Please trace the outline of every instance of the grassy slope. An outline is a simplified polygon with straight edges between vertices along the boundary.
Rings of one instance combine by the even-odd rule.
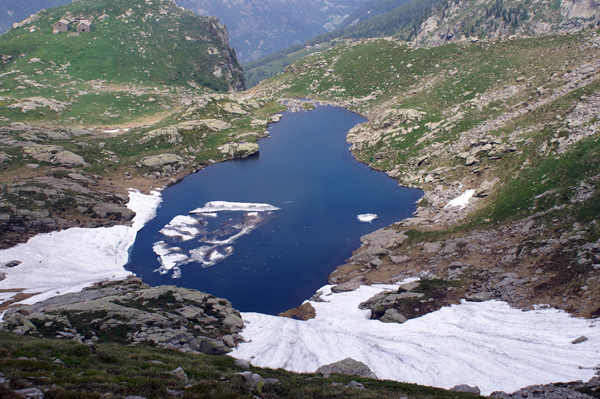
[[[560,82],[551,80],[550,75],[560,75],[596,57],[595,53],[583,53],[577,43],[587,39],[581,35],[553,36],[487,43],[454,44],[428,49],[412,49],[401,42],[378,40],[338,47],[302,60],[290,68],[288,72],[266,83],[263,89],[275,95],[298,97],[306,96],[341,103],[362,114],[373,117],[389,108],[416,109],[426,114],[413,131],[405,135],[402,140],[389,140],[384,136],[383,140],[355,154],[362,160],[379,169],[390,171],[418,156],[433,143],[448,145],[457,140],[462,133],[482,122],[497,117],[528,100],[535,100],[537,87],[559,86]],[[594,93],[599,83],[594,82],[589,86],[572,92],[522,117],[515,119],[491,134],[501,138],[516,130],[536,129],[524,136],[531,139],[523,151],[486,164],[506,176],[515,177],[524,161],[529,160],[527,171],[530,177],[534,170],[551,177],[532,188],[530,182],[526,183],[536,196],[561,182],[575,182],[595,173],[599,169],[594,157],[597,151],[595,138],[588,139],[564,155],[550,157],[538,156],[537,147],[549,140],[569,123],[556,117],[568,113],[582,95]],[[497,221],[502,221],[526,215],[502,210],[510,202],[514,208],[530,209],[531,197],[530,193],[520,198],[508,199],[495,203]],[[457,166],[453,177],[459,177],[470,169],[450,154],[442,154],[425,169],[432,170],[442,165]],[[497,99],[481,109],[475,105],[487,93],[496,92],[510,86],[518,86],[518,92],[513,96]],[[431,123],[447,127],[433,136],[422,140],[432,129],[426,125]],[[517,179],[511,185],[526,184]],[[384,152],[386,157],[373,157]],[[458,119],[453,118],[458,112],[462,116]],[[561,163],[570,165],[563,169]],[[365,101],[357,100],[373,96]]]
[[[475,209],[459,223],[448,226],[434,224],[435,228],[417,227],[398,254],[408,253],[403,248],[427,241],[440,241],[489,229],[501,230],[515,222],[531,218],[539,228],[535,236],[514,240],[520,254],[519,264],[533,269],[518,271],[531,274],[538,266],[551,283],[559,284],[547,300],[558,306],[590,316],[596,314],[592,298],[598,297],[596,264],[600,260],[592,248],[600,237],[597,223],[600,217],[597,177],[600,172],[598,157],[600,151],[597,118],[589,116],[581,126],[572,125],[570,120],[582,104],[594,108],[594,97],[600,87],[597,65],[591,75],[585,75],[579,88],[574,87],[582,67],[599,59],[600,53],[595,44],[597,32],[589,31],[582,34],[451,44],[433,48],[413,48],[394,40],[363,40],[310,56],[287,68],[287,72],[262,84],[255,90],[276,96],[307,97],[336,102],[369,117],[370,121],[357,131],[369,134],[372,140],[354,148],[356,158],[375,168],[386,171],[402,184],[419,186],[431,193],[439,186],[443,191],[459,183],[466,188],[477,189],[484,180],[501,179],[488,196],[479,200]],[[512,149],[494,156],[483,149],[475,155],[475,164],[468,164],[460,154],[480,147],[481,140],[505,145]],[[423,113],[419,119],[398,124],[386,116],[389,110],[413,109]],[[577,136],[584,130],[588,135],[573,145],[561,146],[560,142]],[[578,240],[565,238],[582,228],[583,233]],[[577,305],[577,297],[587,300],[587,311]],[[424,201],[419,205],[437,212],[441,210]],[[564,306],[561,295],[568,295],[573,302]],[[549,251],[544,255],[536,254],[532,247]],[[582,186],[586,188],[586,198],[578,198]],[[548,286],[536,283],[541,292],[548,291]]]
[[[93,348],[80,344],[55,340],[24,337],[2,332],[0,336],[2,343],[0,350],[0,369],[10,381],[9,389],[0,384],[0,395],[5,399],[21,398],[11,391],[33,386],[48,390],[44,396],[49,399],[70,398],[121,398],[128,395],[140,395],[149,399],[169,397],[168,389],[180,391],[180,398],[252,398],[256,394],[263,398],[395,398],[403,396],[410,398],[475,398],[479,396],[408,384],[337,375],[326,378],[316,374],[297,374],[280,370],[263,369],[251,367],[251,371],[265,378],[276,378],[280,382],[253,391],[245,384],[242,375],[236,374],[243,371],[230,357],[198,355],[141,346],[129,347],[116,344],[96,344]],[[168,372],[179,367],[183,368],[191,381],[186,382]],[[363,383],[366,389],[344,388],[352,380]],[[65,365],[54,363],[59,358]]]
[[[14,58],[0,69],[2,116],[12,121],[72,124],[115,124],[124,120],[137,120],[174,106],[173,95],[192,88],[189,84],[224,90],[241,78],[236,61],[230,59],[230,49],[220,35],[227,35],[212,19],[199,17],[188,11],[181,10],[172,2],[163,0],[147,3],[138,0],[98,1],[79,0],[74,3],[40,12],[34,22],[0,36],[0,54]],[[71,38],[66,34],[52,34],[52,24],[63,16],[94,18],[93,31]],[[50,98],[63,103],[64,109],[59,112],[43,106],[25,114],[18,109],[8,107],[30,97]],[[228,77],[225,70],[220,78],[212,75],[218,63],[232,64],[234,76]],[[148,87],[155,92],[148,96]]]

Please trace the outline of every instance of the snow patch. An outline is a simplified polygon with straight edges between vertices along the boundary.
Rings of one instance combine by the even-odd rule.
[[[504,302],[494,301],[480,303],[466,302],[448,307],[402,324],[384,323],[369,319],[369,311],[357,309],[360,303],[385,290],[397,291],[397,285],[360,286],[357,291],[332,294],[329,286],[324,287],[322,298],[326,302],[309,302],[316,310],[316,319],[301,321],[255,313],[242,313],[245,325],[242,335],[245,341],[232,352],[233,357],[248,360],[257,367],[282,368],[297,372],[314,372],[318,367],[350,357],[366,364],[380,378],[446,388],[461,384],[478,385],[485,396],[496,390],[512,392],[526,386],[560,381],[587,380],[593,377],[599,362],[600,346],[600,324],[589,320],[574,318],[557,309],[538,309],[527,312],[512,308]],[[574,346],[572,341],[583,334],[589,340]]]
[[[475,191],[474,189],[469,189],[471,190],[467,190],[462,194],[458,197],[448,202],[449,203],[444,206],[444,210],[445,209],[452,207],[457,206],[461,209],[465,208],[467,206]]]
[[[136,190],[130,190],[128,207],[136,213],[132,226],[116,226],[108,228],[73,228],[35,236],[25,243],[0,251],[0,259],[7,261],[18,260],[22,262],[18,267],[8,268],[2,267],[1,271],[6,274],[6,279],[0,281],[0,290],[14,293],[9,297],[3,294],[0,303],[9,300],[21,290],[27,294],[33,294],[31,298],[18,302],[24,304],[32,304],[54,296],[72,292],[77,292],[99,281],[124,279],[132,274],[123,268],[128,260],[128,250],[135,240],[136,235],[146,222],[153,218],[162,196],[156,191],[147,196]]]

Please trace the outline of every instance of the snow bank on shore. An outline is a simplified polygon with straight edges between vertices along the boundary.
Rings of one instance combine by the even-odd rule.
[[[526,386],[560,381],[587,380],[593,377],[600,360],[600,324],[588,320],[573,318],[561,311],[553,309],[540,309],[526,312],[512,308],[504,302],[466,303],[444,308],[438,311],[402,324],[386,323],[368,319],[369,311],[357,309],[359,303],[386,289],[397,290],[397,285],[361,286],[357,291],[332,294],[328,286],[324,287],[323,302],[311,302],[317,313],[315,320],[301,321],[254,313],[242,313],[246,325],[242,333],[245,340],[231,355],[247,360],[256,366],[285,369],[298,372],[313,372],[320,366],[351,357],[367,364],[379,378],[447,388],[460,384],[478,385],[485,396],[496,390],[512,392]],[[573,340],[584,335],[590,339],[580,344],[572,344]]]
[[[135,240],[136,234],[148,220],[152,219],[161,200],[159,191],[146,196],[138,191],[129,191],[130,200],[127,206],[136,213],[132,226],[116,226],[108,228],[73,228],[35,236],[27,242],[5,250],[0,250],[0,260],[3,264],[15,260],[22,262],[18,266],[10,268],[1,267],[0,271],[6,274],[6,278],[0,282],[0,291],[4,290],[0,303],[9,300],[21,290],[26,294],[36,294],[20,303],[31,304],[57,295],[78,291],[98,281],[123,279],[132,274],[123,268],[128,259],[128,250]]]

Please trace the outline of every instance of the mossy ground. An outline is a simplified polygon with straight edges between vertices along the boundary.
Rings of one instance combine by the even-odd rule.
[[[140,395],[149,399],[170,397],[168,390],[180,391],[183,398],[252,398],[256,394],[263,398],[394,398],[405,396],[410,399],[417,398],[474,398],[479,396],[410,384],[388,381],[381,381],[341,375],[333,375],[328,378],[315,374],[298,374],[285,371],[250,367],[251,371],[265,378],[276,378],[280,383],[264,386],[260,392],[250,390],[239,373],[245,370],[234,364],[234,358],[191,354],[142,346],[124,346],[116,344],[97,344],[91,347],[66,341],[24,337],[0,331],[0,370],[10,381],[10,388],[0,387],[0,395],[6,399],[19,398],[13,391],[34,386],[47,389],[45,397],[53,399],[78,398],[119,398],[130,395]],[[180,366],[189,377],[189,382],[184,381],[168,372]],[[352,379],[365,385],[365,389],[345,388]],[[59,358],[65,365],[54,363]]]

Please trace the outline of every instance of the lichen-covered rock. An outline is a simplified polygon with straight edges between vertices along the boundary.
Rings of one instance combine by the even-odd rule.
[[[182,131],[190,131],[197,130],[201,128],[207,128],[214,131],[221,131],[230,128],[231,124],[225,121],[217,119],[202,119],[198,120],[194,120],[182,122],[176,125],[177,128]]]
[[[132,210],[123,205],[118,204],[106,203],[101,203],[93,207],[93,210],[95,214],[102,218],[106,218],[115,217],[119,220],[126,220],[124,221],[132,220],[135,214]]]
[[[325,375],[335,373],[340,374],[361,376],[367,378],[377,379],[377,377],[370,369],[367,365],[359,361],[357,361],[351,358],[347,358],[340,361],[327,365],[321,366],[315,372],[320,373]]]
[[[161,167],[161,166],[181,163],[185,162],[183,158],[175,154],[167,153],[156,155],[146,157],[141,160],[140,164],[147,167]]]
[[[136,277],[114,283],[102,283],[80,292],[54,297],[39,303],[9,309],[4,316],[1,328],[21,335],[25,334],[74,340],[80,342],[90,341],[115,342],[134,344],[145,342],[160,347],[198,353],[218,355],[230,352],[242,339],[240,335],[243,325],[240,313],[226,300],[193,290],[171,286],[149,287]]]
[[[69,167],[78,166],[85,166],[89,165],[85,162],[84,158],[59,146],[49,145],[32,144],[23,147],[23,152],[28,156],[32,157],[36,160]]]
[[[163,128],[154,129],[145,133],[142,138],[138,140],[138,143],[142,144],[156,138],[160,138],[163,139],[170,144],[175,145],[182,143],[183,137],[179,133],[177,127],[173,126],[168,126]]]
[[[239,115],[244,115],[248,114],[248,112],[244,110],[240,104],[233,102],[228,102],[222,105],[222,109],[226,112]]]
[[[242,142],[227,143],[217,148],[222,154],[237,158],[242,158],[258,153],[259,149],[259,145],[255,143],[245,142],[247,141],[240,141]]]

